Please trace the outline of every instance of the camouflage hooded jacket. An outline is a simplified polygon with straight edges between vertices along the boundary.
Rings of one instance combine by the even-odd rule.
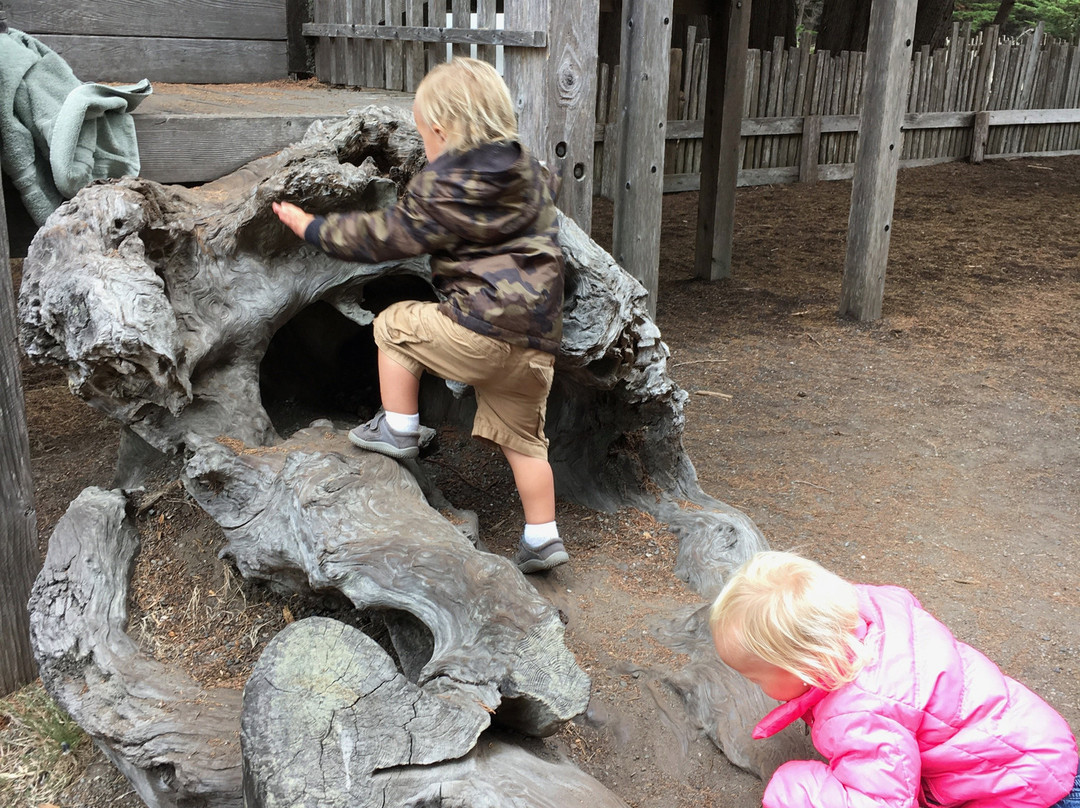
[[[517,345],[555,353],[561,343],[564,258],[556,240],[556,210],[548,173],[519,143],[489,143],[464,152],[444,153],[413,177],[403,197],[393,206],[379,211],[338,213],[316,218],[307,228],[305,240],[337,257],[371,264],[430,253],[433,282],[441,297],[440,310],[467,329]]]

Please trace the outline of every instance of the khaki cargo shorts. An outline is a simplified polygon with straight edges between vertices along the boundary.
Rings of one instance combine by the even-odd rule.
[[[552,383],[554,356],[542,351],[518,346],[468,330],[440,312],[436,302],[400,301],[388,307],[374,321],[374,338],[380,350],[418,377],[425,370],[444,379],[459,381],[474,387],[477,404],[472,435],[529,456],[546,459],[548,443],[544,430],[548,394]]]

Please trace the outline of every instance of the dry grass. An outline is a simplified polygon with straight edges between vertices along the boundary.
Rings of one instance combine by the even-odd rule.
[[[49,696],[37,680],[0,701],[0,805],[12,808],[34,807],[54,802],[65,788],[82,773],[94,751],[91,741],[66,713]]]

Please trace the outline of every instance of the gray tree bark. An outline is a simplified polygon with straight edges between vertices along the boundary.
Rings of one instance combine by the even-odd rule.
[[[122,492],[89,487],[78,496],[54,529],[43,569],[34,584],[30,602],[32,641],[42,680],[50,694],[106,752],[150,808],[208,807],[239,808],[241,784],[239,731],[240,693],[226,688],[203,688],[183,672],[166,666],[143,654],[127,634],[129,581],[139,545],[138,533],[128,516],[129,501]]]
[[[428,688],[408,681],[381,647],[359,630],[326,618],[309,618],[290,625],[271,640],[245,688],[242,733],[245,761],[244,779],[246,804],[250,808],[318,808],[331,805],[438,806],[442,808],[574,808],[626,808],[626,804],[598,782],[568,763],[545,761],[491,730],[479,735],[486,725],[481,713],[463,711]],[[311,659],[320,663],[313,672]]]

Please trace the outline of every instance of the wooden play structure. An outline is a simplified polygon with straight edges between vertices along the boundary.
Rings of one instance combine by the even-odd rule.
[[[447,45],[459,52],[475,44],[480,58],[493,58],[496,46],[504,49],[506,78],[518,102],[523,138],[564,173],[560,206],[587,230],[591,213],[596,91],[596,44],[600,0],[506,0],[501,5],[502,30],[492,27],[497,0],[453,0],[445,5],[419,0],[388,0],[385,4],[316,0],[306,20],[307,5],[296,0],[241,0],[237,2],[149,4],[137,14],[121,0],[106,0],[87,8],[69,3],[8,0],[7,17],[11,26],[36,36],[63,56],[82,79],[119,82],[144,77],[156,82],[231,84],[284,80],[301,65],[314,64],[316,74],[338,85],[358,85],[375,94],[365,98],[314,88],[160,88],[136,114],[145,177],[167,182],[206,181],[300,137],[309,120],[342,115],[345,109],[376,101],[407,105],[408,91],[432,62],[444,58]],[[619,127],[621,145],[616,167],[615,257],[650,290],[650,308],[655,308],[667,98],[668,34],[674,13],[709,14],[721,33],[729,23],[721,8],[704,0],[624,0],[621,11],[623,109]],[[711,219],[733,207],[734,184],[704,172],[701,185],[703,198],[698,274],[720,278],[730,265],[730,248]],[[705,117],[716,124],[726,103],[731,114],[741,109],[741,93],[734,91],[724,100],[726,58],[712,58],[710,87],[719,88]],[[704,166],[719,166],[719,144],[706,137]],[[731,5],[737,20],[748,16],[749,4],[739,1]]]
[[[646,287],[655,311],[661,194],[665,190],[697,190],[700,196],[695,275],[708,280],[731,274],[731,230],[736,184],[853,178],[872,149],[879,183],[899,165],[1032,153],[1073,153],[1070,129],[1078,122],[1075,97],[1080,90],[1080,60],[1061,52],[1053,69],[1035,38],[1029,47],[1003,48],[992,29],[975,54],[971,78],[964,80],[958,66],[968,35],[954,28],[951,53],[884,54],[872,42],[867,54],[842,54],[850,72],[821,64],[805,42],[787,55],[781,46],[746,57],[750,0],[439,0],[254,0],[132,4],[109,0],[84,8],[66,0],[7,0],[0,5],[11,25],[34,35],[61,53],[84,79],[123,82],[147,77],[159,87],[136,114],[144,177],[166,182],[204,183],[298,139],[310,123],[371,102],[405,107],[427,68],[451,54],[471,53],[501,65],[518,102],[524,139],[563,172],[561,207],[588,231],[598,168],[594,153],[603,144],[603,192],[615,201],[613,254]],[[698,97],[693,118],[673,121],[669,42],[673,23],[689,14],[706,20],[711,53],[693,79]],[[881,293],[852,287],[875,251],[857,236],[844,281],[842,313],[861,318],[879,317]],[[910,75],[910,99],[873,146],[863,124],[878,126],[876,95],[887,81],[893,92]],[[796,72],[781,94],[769,87],[768,102],[758,101],[747,75],[763,68]],[[618,68],[597,70],[597,22],[619,28]],[[694,173],[664,175],[665,150],[692,138]],[[884,8],[887,48],[906,40],[904,8]],[[746,149],[788,151],[776,168],[744,169]],[[933,157],[910,156],[914,142],[953,142]],[[1013,63],[1018,77],[986,90],[987,75]],[[288,77],[314,72],[321,86],[287,81]],[[877,186],[871,198],[891,209],[892,194]],[[805,112],[790,107],[789,98],[807,98]],[[873,300],[867,307],[850,305],[852,298]],[[956,112],[939,105],[956,96]]]

